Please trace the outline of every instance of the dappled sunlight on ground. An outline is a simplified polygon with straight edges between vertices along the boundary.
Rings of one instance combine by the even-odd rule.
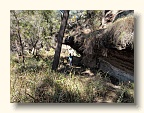
[[[128,94],[125,89],[124,91],[124,86],[121,86],[117,80],[102,72],[101,70],[86,68],[78,63],[74,62],[72,67],[70,66],[68,62],[67,57],[61,57],[60,60],[60,64],[58,69],[57,72],[52,71],[51,69],[51,65],[53,60],[53,56],[51,56],[43,55],[43,56],[27,58],[26,61],[26,65],[23,67],[16,62],[13,62],[13,59],[11,59],[11,102],[23,103],[27,102],[42,103],[72,103],[70,102],[79,103],[79,102],[86,103],[90,103],[88,102],[95,103],[103,103],[124,102],[122,101],[127,102],[122,99],[126,98],[130,95],[129,94],[133,95],[133,96],[130,96],[128,102],[132,102],[134,102],[133,101],[132,97],[134,96],[132,92],[130,89]]]

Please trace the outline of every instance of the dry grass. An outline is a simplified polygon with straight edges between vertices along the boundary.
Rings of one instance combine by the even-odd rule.
[[[108,102],[113,102],[117,103],[118,102],[133,103],[134,101],[134,88],[133,83],[127,84],[118,84],[119,87],[114,87],[116,86],[111,83],[110,77],[100,71],[98,71],[92,76],[87,76],[80,74],[76,74],[75,70],[70,72],[70,73],[65,74],[67,73],[53,72],[51,68],[52,57],[48,56],[47,58],[45,57],[37,59],[38,58],[28,57],[26,58],[26,62],[25,67],[22,66],[13,59],[15,59],[12,55],[11,57],[11,62],[10,66],[11,76],[10,83],[11,81],[10,92],[10,102],[13,103],[81,103]]]

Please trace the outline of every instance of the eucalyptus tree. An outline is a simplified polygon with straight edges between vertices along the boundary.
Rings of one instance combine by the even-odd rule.
[[[64,10],[62,13],[61,19],[61,23],[59,31],[57,37],[57,42],[58,40],[57,45],[55,51],[54,59],[53,62],[52,66],[52,70],[56,70],[58,67],[59,61],[61,50],[61,49],[63,38],[65,31],[68,19],[69,15],[69,10]]]
[[[14,10],[16,11],[11,11],[11,28],[10,32],[11,36],[11,48],[14,44],[17,48],[17,51],[21,52],[22,49],[22,52],[24,55],[25,51],[28,51],[34,55],[38,54],[37,53],[37,49],[40,49],[44,43],[45,46],[50,46],[51,44],[51,38],[48,37],[50,37],[55,34],[55,33],[59,28],[59,26],[57,18],[55,18],[57,13],[55,12],[57,11],[49,10]],[[19,45],[21,45],[21,50],[19,48],[18,49]],[[17,35],[18,34],[20,35]]]

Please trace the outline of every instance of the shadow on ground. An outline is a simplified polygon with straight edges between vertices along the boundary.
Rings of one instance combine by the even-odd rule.
[[[78,57],[74,56],[73,58],[73,62],[72,64],[74,65],[70,66],[68,60],[68,58],[66,57],[61,57],[60,61],[60,65],[58,71],[59,73],[63,73],[67,75],[71,73],[75,74],[75,76],[80,76],[91,77],[96,76],[94,75],[98,72],[102,72],[100,73],[104,76],[102,77],[105,77],[105,73],[104,73],[100,70],[97,68],[89,68],[85,66],[81,63],[81,57]],[[116,78],[114,78],[114,77],[107,74],[107,76],[110,80],[112,84],[117,85],[118,85],[120,81]]]
[[[36,99],[35,102],[38,103],[36,102],[41,103],[79,103],[92,102],[93,99],[94,101],[94,97],[92,97],[89,99],[90,101],[85,100],[85,98],[83,98],[77,93],[73,93],[72,91],[68,91],[67,89],[63,87],[59,84],[55,82],[55,81],[50,78],[45,79],[43,82],[44,83],[40,85],[36,90],[35,94],[36,96],[35,95]]]

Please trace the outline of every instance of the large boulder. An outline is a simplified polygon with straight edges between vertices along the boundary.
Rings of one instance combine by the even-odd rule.
[[[87,33],[82,32],[82,30],[76,34],[72,36],[68,37],[66,37],[64,43],[71,46],[74,49],[81,54],[82,60],[82,64],[88,67],[93,68],[99,68],[106,72],[107,71],[109,70],[109,66],[113,67],[115,68],[111,68],[109,74],[115,76],[120,79],[124,80],[123,78],[127,78],[128,79],[124,79],[127,80],[133,81],[134,75],[134,20],[133,11],[129,10],[123,11],[116,11],[118,12],[108,11],[107,13],[112,13],[113,15],[111,18],[110,23],[106,25],[106,28],[91,32]],[[122,75],[127,75],[125,76],[121,76]],[[122,77],[118,77],[118,76],[120,76]]]

